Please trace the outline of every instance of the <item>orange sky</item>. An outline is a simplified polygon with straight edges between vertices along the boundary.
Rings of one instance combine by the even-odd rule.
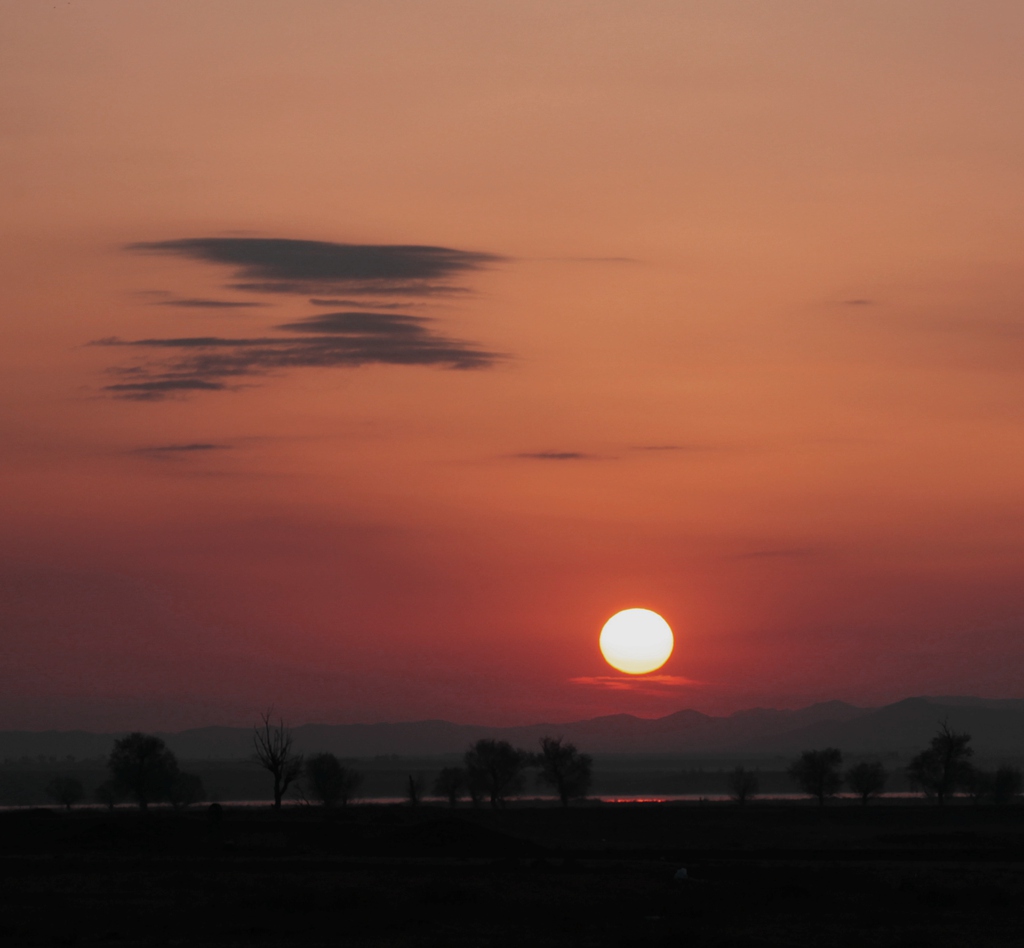
[[[0,488],[0,727],[168,727],[248,721],[271,702],[292,720],[365,721],[435,717],[497,723],[803,703],[833,697],[868,704],[929,692],[1021,696],[1024,649],[1024,59],[1024,7],[1016,0],[600,2],[113,2],[7,3],[0,35]],[[607,616],[631,605],[657,609],[677,630],[677,649],[663,673],[684,680],[609,688],[596,637]]]

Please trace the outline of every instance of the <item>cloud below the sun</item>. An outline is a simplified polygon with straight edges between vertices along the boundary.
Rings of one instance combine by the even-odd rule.
[[[647,674],[640,676],[595,676],[575,677],[568,680],[573,684],[615,691],[642,691],[657,693],[677,688],[702,685],[702,682],[680,676]]]

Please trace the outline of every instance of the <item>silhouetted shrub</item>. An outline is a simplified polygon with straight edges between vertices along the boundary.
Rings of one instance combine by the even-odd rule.
[[[307,795],[329,809],[337,805],[345,805],[350,801],[362,779],[361,774],[351,768],[343,766],[335,755],[328,753],[320,753],[309,757],[305,764],[304,773],[304,784]]]
[[[183,808],[201,802],[207,798],[201,778],[194,774],[178,773],[171,785],[168,797],[173,806],[177,809]]]
[[[47,794],[56,802],[68,810],[83,799],[85,795],[83,785],[78,778],[71,776],[55,776],[49,782],[46,789]]]
[[[970,734],[951,731],[947,722],[943,722],[938,733],[932,738],[929,748],[914,757],[908,767],[908,775],[912,786],[923,790],[926,795],[943,805],[946,799],[960,790],[969,790],[974,778],[974,769],[968,759],[974,754],[969,745],[971,738]]]
[[[543,737],[540,741],[541,752],[533,757],[532,763],[539,768],[538,779],[555,790],[563,806],[568,806],[570,799],[585,798],[592,782],[592,759],[590,755],[579,752],[576,747],[560,738]]]
[[[467,789],[466,782],[466,773],[462,768],[454,767],[445,767],[438,773],[433,785],[433,791],[434,795],[447,799],[450,806],[455,807]]]
[[[98,786],[94,793],[95,800],[111,809],[124,797],[112,780],[107,780]]]
[[[508,797],[521,791],[523,783],[523,771],[530,758],[526,752],[512,747],[508,742],[489,739],[478,740],[466,753],[464,760],[471,794],[480,793],[488,796],[493,807],[505,807]]]
[[[1012,802],[1021,794],[1022,786],[1022,775],[1020,769],[1005,765],[998,768],[993,778],[992,794],[993,802],[1000,805],[1004,805]]]
[[[791,765],[788,771],[789,776],[795,781],[802,791],[816,798],[820,805],[838,792],[842,785],[840,770],[842,759],[841,751],[835,748],[826,748],[822,750],[803,752],[800,758]]]
[[[728,784],[731,798],[736,802],[741,805],[756,796],[759,791],[759,779],[757,773],[739,766],[729,775]]]
[[[846,782],[848,787],[860,797],[862,805],[866,805],[871,797],[879,795],[884,791],[889,775],[880,761],[862,761],[849,769],[846,774]]]
[[[140,808],[145,810],[150,802],[168,799],[174,782],[179,776],[176,758],[160,738],[135,732],[117,741],[107,763],[114,789],[123,796],[133,798]]]

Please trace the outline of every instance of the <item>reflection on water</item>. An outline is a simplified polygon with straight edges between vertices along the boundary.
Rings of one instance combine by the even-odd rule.
[[[730,803],[734,800],[729,794],[620,794],[594,796],[580,802],[584,805],[589,804]],[[765,793],[748,800],[747,806],[759,803],[790,802],[818,803],[815,799],[804,794],[769,794]],[[353,805],[408,805],[408,798],[403,796],[377,796],[363,798],[353,801]],[[271,800],[218,800],[195,805],[191,809],[201,809],[210,802],[216,802],[235,807],[271,807]],[[873,798],[872,803],[900,800],[924,800],[923,794],[912,792],[892,792]],[[512,806],[536,804],[553,805],[559,802],[555,796],[531,796],[508,801]],[[24,805],[0,805],[0,811],[10,811],[40,809],[60,809],[56,806]],[[75,806],[73,810],[105,810],[108,806],[97,803],[83,803]],[[833,799],[859,803],[861,797],[850,793],[839,793]],[[282,806],[293,808],[313,805],[301,800],[283,800]],[[426,799],[422,805],[447,808],[447,801],[439,799]],[[119,810],[136,810],[134,803],[121,802],[114,807]],[[171,808],[169,804],[150,804],[153,809]],[[459,809],[470,809],[469,801],[462,801]]]

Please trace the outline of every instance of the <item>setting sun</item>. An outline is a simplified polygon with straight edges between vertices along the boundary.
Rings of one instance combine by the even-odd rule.
[[[611,666],[624,673],[636,675],[649,673],[661,667],[671,655],[674,645],[673,633],[667,622],[658,613],[638,607],[621,611],[610,618],[603,627],[600,637],[600,649],[605,659]]]

